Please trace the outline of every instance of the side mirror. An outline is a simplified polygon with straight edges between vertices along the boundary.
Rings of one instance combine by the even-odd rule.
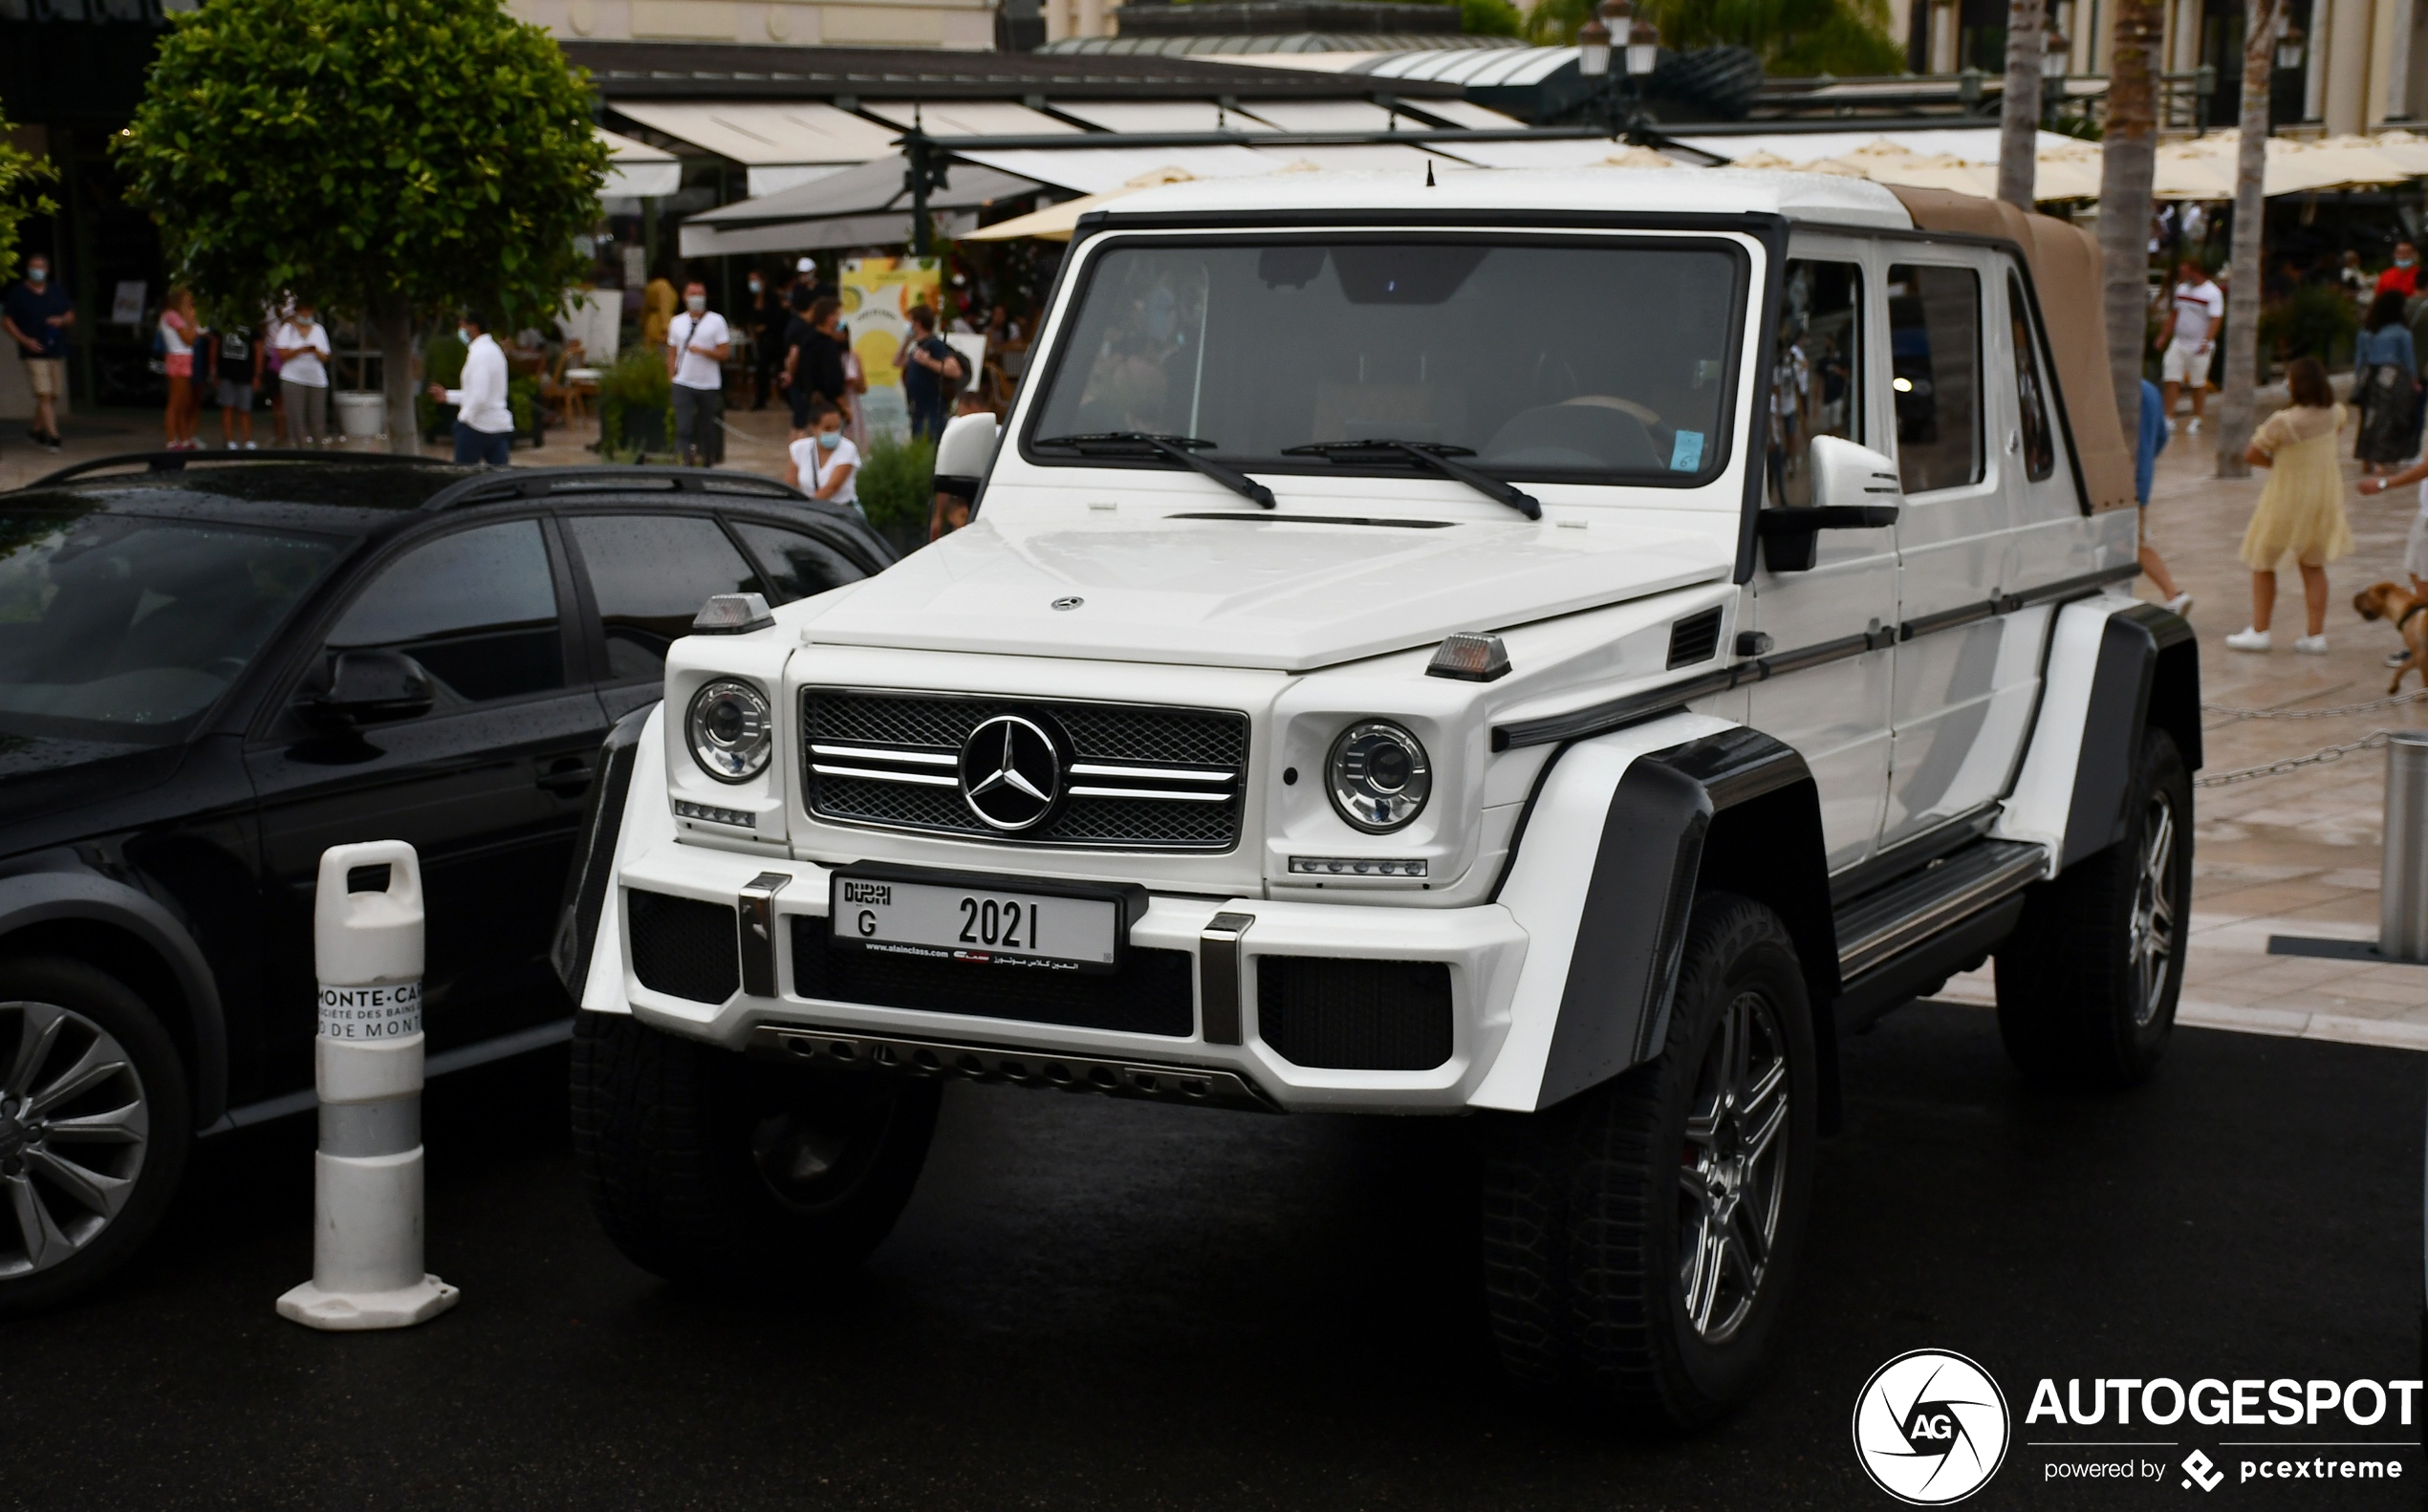
[[[959,415],[948,421],[938,443],[934,470],[937,490],[971,498],[991,463],[998,442],[1001,427],[990,414]]]
[[[1809,571],[1815,565],[1820,529],[1885,528],[1897,524],[1902,500],[1901,483],[1895,464],[1883,454],[1841,438],[1823,436],[1810,441],[1808,458],[1813,502],[1810,507],[1764,508],[1756,516],[1757,532],[1764,544],[1766,565],[1774,572]]]
[[[412,657],[391,650],[354,650],[336,654],[328,688],[309,699],[309,708],[324,722],[347,727],[413,718],[429,712],[436,700],[430,674]]]

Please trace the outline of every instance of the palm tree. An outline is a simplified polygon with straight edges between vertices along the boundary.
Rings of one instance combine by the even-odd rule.
[[[2162,33],[2159,0],[2116,0],[2105,125],[2098,233],[2104,270],[2104,307],[2116,400],[2127,436],[2137,434],[2143,352],[2148,338],[2147,251],[2157,136],[2154,58]]]
[[[2257,377],[2257,335],[2262,300],[2265,166],[2269,119],[2272,55],[2285,9],[2285,0],[2247,0],[2237,164],[2237,182],[2232,221],[2224,360],[2217,439],[2217,474],[2227,479],[2248,476],[2245,453],[2254,421],[2254,392]]]
[[[2001,121],[1998,197],[2027,211],[2033,209],[2038,124],[2042,104],[2042,67],[2044,48],[2044,0],[2010,0]]]

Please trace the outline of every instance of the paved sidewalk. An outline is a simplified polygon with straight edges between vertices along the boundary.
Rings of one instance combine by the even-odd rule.
[[[2197,808],[2195,901],[2181,1022],[2217,1027],[2428,1049],[2428,968],[2266,955],[2271,933],[2372,940],[2376,936],[2385,756],[2367,749],[2332,763],[2199,791]],[[2398,642],[2387,625],[2361,622],[2350,605],[2354,591],[2384,578],[2401,579],[2401,551],[2417,499],[2412,489],[2370,500],[2348,494],[2356,551],[2330,568],[2329,656],[2297,657],[2288,648],[2301,624],[2298,578],[2281,584],[2277,651],[2265,657],[2226,651],[2222,637],[2249,621],[2248,576],[2235,553],[2263,480],[2217,480],[2213,436],[2185,430],[2160,459],[2151,509],[2156,539],[2180,582],[2196,595],[2205,701],[2230,709],[2327,709],[2381,698],[2390,677],[2379,659]],[[2362,738],[2374,730],[2428,725],[2428,702],[2312,721],[2207,719],[2207,770],[2212,773],[2259,765]],[[109,410],[70,420],[66,452],[55,457],[21,443],[21,426],[0,428],[0,488],[13,487],[73,460],[158,445],[157,415]],[[728,467],[780,477],[787,431],[783,412],[736,410],[728,414]],[[515,450],[517,466],[594,462],[595,421],[549,434],[545,448]],[[1995,1001],[1990,969],[1951,981],[1941,997],[1984,1005]],[[204,435],[216,436],[216,415],[205,418]]]

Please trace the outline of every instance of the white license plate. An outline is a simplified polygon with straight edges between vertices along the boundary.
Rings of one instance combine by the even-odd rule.
[[[944,885],[838,875],[831,882],[832,939],[879,952],[985,963],[1017,964],[1101,971],[1116,967],[1121,926],[1121,905],[1114,899],[1025,893],[1010,887]]]

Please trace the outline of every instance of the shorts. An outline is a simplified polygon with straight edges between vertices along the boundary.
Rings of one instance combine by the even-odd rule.
[[[173,378],[182,378],[190,379],[193,375],[193,354],[189,352],[167,354],[164,360],[165,375]]]
[[[29,357],[23,362],[29,385],[33,398],[55,400],[65,396],[64,359],[55,357]]]
[[[2414,579],[2428,580],[2428,506],[2423,506],[2422,509],[2416,514],[2409,530],[2405,551],[2405,571]],[[2428,485],[2423,485],[2423,492],[2428,492]]]
[[[253,407],[254,390],[250,384],[221,378],[216,384],[216,404],[220,409],[249,413]]]
[[[2162,381],[2188,384],[2195,387],[2204,387],[2207,383],[2215,346],[2178,340],[2170,343],[2162,356]]]

